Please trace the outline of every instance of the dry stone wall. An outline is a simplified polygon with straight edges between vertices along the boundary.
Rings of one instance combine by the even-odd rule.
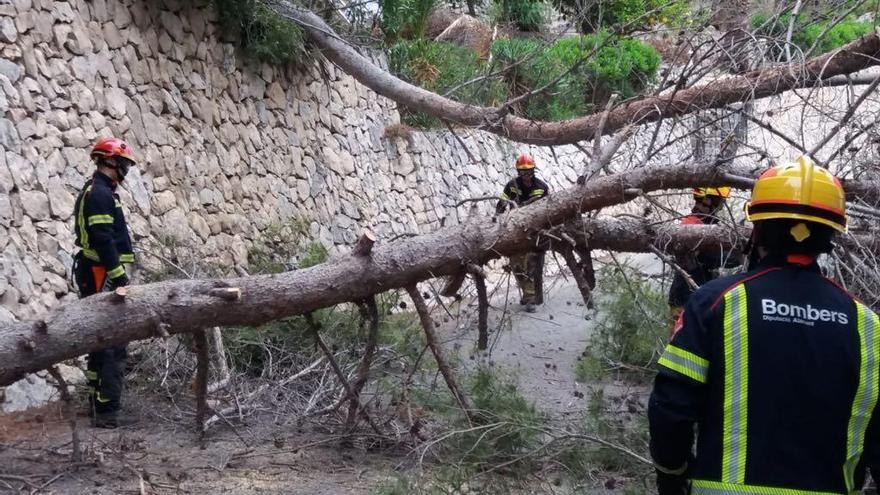
[[[386,127],[400,122],[394,103],[378,96],[329,64],[301,70],[254,64],[219,36],[213,12],[204,2],[125,0],[0,0],[0,237],[0,319],[33,317],[70,298],[69,269],[73,253],[72,211],[76,193],[93,170],[87,152],[98,137],[119,135],[135,146],[139,161],[120,192],[138,246],[159,239],[192,246],[204,260],[226,267],[246,267],[249,247],[267,227],[295,218],[306,222],[310,236],[331,248],[353,243],[360,227],[371,227],[383,238],[432,230],[446,217],[456,222],[455,203],[465,198],[496,194],[509,175],[511,160],[526,149],[477,131],[459,134],[476,161],[471,160],[459,141],[451,133],[416,133],[410,137],[386,136]],[[553,187],[571,184],[581,164],[571,148],[533,149]],[[145,255],[141,263],[157,262]]]

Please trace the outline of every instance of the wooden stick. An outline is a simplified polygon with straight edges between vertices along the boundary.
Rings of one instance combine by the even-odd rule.
[[[433,322],[430,316],[429,311],[416,286],[412,285],[407,287],[407,291],[414,303],[426,336],[426,341],[434,356],[445,382],[462,409],[471,427],[475,422],[472,414],[472,409],[467,398],[463,393],[458,385],[454,374],[444,358],[435,334],[433,326]]]
[[[364,354],[359,365],[357,375],[352,387],[352,391],[354,395],[350,401],[348,415],[346,421],[346,430],[351,431],[355,424],[360,401],[360,394],[367,381],[372,361],[377,345],[379,329],[379,315],[375,297],[371,297],[363,303],[361,311],[364,319],[369,319],[369,330],[365,347]]]
[[[454,297],[458,293],[466,278],[466,270],[462,270],[447,278],[446,282],[439,294],[444,297]]]
[[[489,305],[486,285],[485,280],[486,276],[482,268],[471,263],[468,267],[468,271],[474,279],[477,293],[478,305],[478,342],[477,346],[478,350],[486,350],[488,346],[488,311]]]
[[[207,411],[207,389],[209,360],[207,336],[204,329],[193,333],[195,352],[197,359],[197,365],[194,385],[194,389],[196,398],[196,424],[199,435],[200,441],[203,441],[205,436],[205,422]]]
[[[317,344],[328,359],[333,370],[343,387],[349,399],[357,402],[358,400],[351,386],[337,362],[332,352],[320,336],[319,331],[319,325],[315,322],[311,313],[307,313],[305,317],[311,328],[312,332]],[[360,413],[368,422],[373,430],[380,436],[384,436],[383,432],[379,426],[371,416],[363,409],[359,408]]]
[[[576,282],[578,288],[582,296],[584,303],[588,309],[593,307],[593,300],[591,290],[591,288],[584,275],[583,269],[576,259],[573,251],[567,247],[559,250],[563,257]]]

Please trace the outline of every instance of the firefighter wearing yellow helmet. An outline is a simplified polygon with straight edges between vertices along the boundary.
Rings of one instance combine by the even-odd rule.
[[[718,222],[718,213],[724,205],[730,194],[730,187],[706,187],[692,189],[694,203],[691,212],[681,220],[681,225],[712,225]],[[676,262],[684,270],[697,286],[701,285],[717,277],[719,267],[724,266],[730,267],[739,265],[738,257],[728,257],[721,259],[719,253],[694,252],[678,256]],[[693,289],[682,273],[675,271],[668,295],[668,302],[670,309],[670,324],[674,325],[692,293]]]
[[[544,197],[548,194],[549,186],[543,181],[535,176],[536,164],[532,156],[524,153],[519,156],[515,164],[517,175],[505,185],[496,208],[496,214],[500,214],[513,205],[519,207],[527,205]],[[544,253],[539,251],[510,257],[510,266],[521,292],[520,303],[528,313],[536,311],[536,305],[543,304],[543,275]]]
[[[746,213],[754,225],[752,243],[758,263],[751,271],[707,282],[688,301],[679,327],[658,362],[658,373],[649,403],[650,451],[656,466],[659,495],[695,495],[848,494],[861,492],[868,468],[876,479],[880,474],[880,432],[876,408],[880,386],[880,320],[875,313],[822,274],[815,258],[832,250],[834,237],[847,229],[844,190],[835,176],[804,158],[770,169],[756,181]]]

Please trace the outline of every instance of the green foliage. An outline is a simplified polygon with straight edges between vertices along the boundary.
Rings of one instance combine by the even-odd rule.
[[[593,33],[612,26],[627,26],[627,30],[648,28],[658,23],[676,26],[684,24],[689,18],[690,10],[688,1],[684,0],[589,0],[585,2],[581,0],[553,0],[553,5],[569,19],[577,21],[581,33]]]
[[[611,267],[604,269],[599,278],[598,318],[594,332],[587,347],[589,355],[603,362],[619,363],[646,368],[651,367],[659,356],[659,352],[668,335],[668,304],[665,296],[656,286],[629,267],[622,265],[622,270]]]
[[[308,223],[303,219],[294,218],[284,223],[273,224],[266,228],[254,242],[248,253],[248,259],[251,271],[256,274],[277,273],[298,268],[306,268],[323,262],[327,259],[328,251],[321,243],[312,241],[308,237]]]
[[[391,72],[407,81],[442,95],[462,83],[483,75],[486,69],[476,53],[466,48],[450,43],[421,40],[414,41],[399,41],[388,49],[388,61]],[[506,97],[503,84],[498,81],[485,81],[487,82],[466,85],[455,92],[454,97],[460,102],[492,106],[504,101]],[[433,117],[404,110],[402,115],[404,122],[409,125],[422,128],[440,127],[441,123]]]
[[[829,52],[873,31],[874,27],[873,23],[858,21],[852,16],[832,25],[835,20],[809,12],[801,12],[795,20],[792,33],[792,44],[802,51],[808,51],[815,43],[817,48],[809,55],[813,56]],[[776,55],[784,53],[784,47],[780,44],[784,41],[792,16],[790,12],[775,16],[766,12],[758,12],[751,17],[751,24],[759,34],[781,40],[779,46],[775,48]]]
[[[497,40],[492,47],[492,52],[497,64],[502,67],[513,67],[505,72],[504,77],[513,95],[520,94],[550,85],[546,91],[530,98],[521,111],[530,118],[545,120],[563,120],[583,115],[594,110],[596,106],[604,104],[612,93],[619,93],[624,99],[639,94],[653,80],[660,63],[660,57],[651,46],[633,39],[614,39],[606,33],[600,33],[562,39],[546,47],[537,41],[513,38]]]
[[[469,380],[468,391],[476,412],[474,416],[475,426],[480,427],[455,436],[451,440],[453,451],[459,453],[462,463],[478,468],[512,460],[535,447],[539,440],[539,428],[544,424],[544,419],[537,409],[522,396],[513,381],[500,377],[489,368],[481,367]]]
[[[494,4],[495,16],[497,22],[513,24],[519,31],[529,32],[538,32],[546,24],[548,12],[546,4],[541,0],[495,0]]]
[[[429,14],[436,4],[438,0],[380,0],[381,26],[387,43],[392,43],[399,39],[418,40],[423,38]]]
[[[291,364],[289,360],[305,354],[316,358],[318,352],[312,333],[312,328],[305,316],[295,316],[256,327],[235,327],[223,330],[223,338],[230,364],[238,371],[254,376],[264,376],[273,371],[269,367],[282,368]],[[322,337],[328,345],[334,348],[353,347],[364,338],[364,323],[358,308],[347,306],[336,306],[315,311],[311,314],[320,329]],[[380,318],[379,343],[393,345],[396,350],[422,348],[413,342],[420,337],[417,321],[411,313],[390,314],[390,309],[398,304],[397,292],[389,292],[376,297]]]
[[[259,0],[212,0],[223,34],[237,38],[245,51],[259,61],[279,65],[310,62],[312,58],[305,44],[306,38],[304,31],[298,26],[285,20]]]

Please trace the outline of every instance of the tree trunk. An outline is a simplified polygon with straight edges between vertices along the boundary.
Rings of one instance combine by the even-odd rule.
[[[270,6],[280,15],[300,25],[323,55],[361,83],[378,93],[414,111],[422,112],[455,124],[487,130],[511,140],[545,146],[575,143],[593,138],[596,133],[611,134],[627,125],[644,123],[687,114],[697,111],[775,95],[794,89],[809,87],[820,81],[836,76],[849,74],[880,64],[880,36],[874,33],[862,37],[835,51],[810,59],[804,63],[754,71],[716,81],[710,84],[677,90],[660,96],[647,96],[633,100],[606,111],[559,122],[534,121],[512,115],[503,107],[486,108],[457,102],[401,80],[371,62],[340,37],[319,16],[283,0]]]
[[[418,281],[458,273],[469,263],[480,265],[497,257],[514,255],[532,249],[539,232],[561,225],[579,213],[629,201],[643,191],[722,184],[733,180],[719,169],[706,165],[678,165],[665,168],[649,167],[621,174],[605,176],[560,192],[533,204],[510,211],[497,219],[477,218],[465,224],[445,227],[431,233],[377,245],[368,256],[339,256],[317,266],[285,273],[218,280],[180,280],[128,287],[124,298],[112,293],[102,293],[64,305],[52,311],[42,320],[0,325],[0,386],[9,385],[26,374],[44,369],[55,363],[99,349],[166,334],[185,333],[215,326],[255,325],[345,302],[358,301],[387,290],[410,286]],[[618,222],[604,247],[595,235],[589,240],[592,249],[627,250],[626,238],[634,245],[645,245],[639,233]],[[852,188],[876,194],[877,186],[871,183],[858,183]],[[573,228],[572,236],[583,235],[583,230]],[[692,236],[690,246],[697,245],[698,236]]]

